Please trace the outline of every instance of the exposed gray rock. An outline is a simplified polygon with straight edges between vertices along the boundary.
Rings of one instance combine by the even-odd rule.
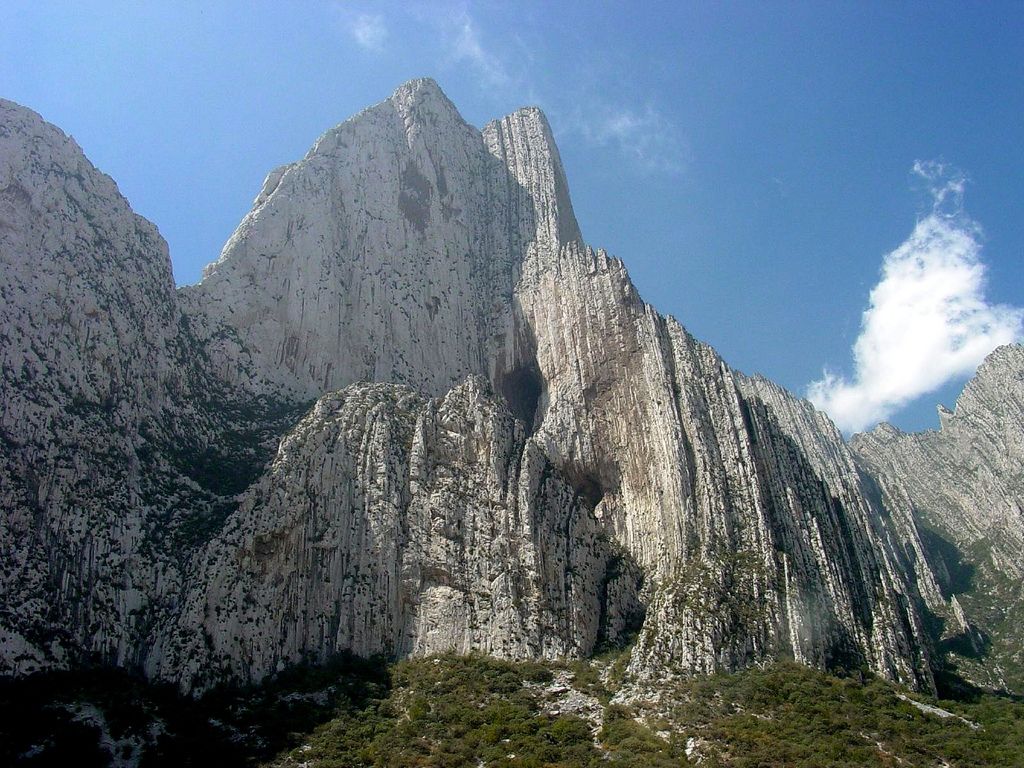
[[[983,363],[958,400],[954,412],[948,414],[941,429],[905,434],[887,424],[853,438],[852,445],[864,461],[881,474],[892,475],[907,493],[926,522],[938,527],[960,546],[967,549],[979,541],[985,541],[993,567],[1017,579],[1024,577],[1024,561],[1019,557],[1024,545],[1024,349],[1019,344],[998,348]]]
[[[26,108],[0,100],[0,548],[0,672],[22,672],[77,663],[85,657],[130,667],[144,655],[156,617],[176,610],[182,567],[190,549],[214,531],[232,504],[230,497],[241,488],[267,436],[278,424],[265,402],[237,402],[205,372],[178,307],[166,245],[153,225],[133,213],[112,180],[93,167],[73,140]]]
[[[239,510],[197,560],[178,627],[153,654],[154,673],[191,684],[212,682],[223,668],[233,676],[258,679],[286,663],[324,659],[344,649],[366,656],[479,651],[503,657],[552,658],[589,654],[599,641],[617,643],[626,620],[638,610],[639,569],[631,567],[583,502],[481,378],[470,378],[435,403],[397,385],[355,385],[320,399],[313,410],[284,439],[268,474],[244,495]]]
[[[384,102],[324,135],[302,162],[270,175],[255,206],[198,288],[188,290],[190,306],[219,337],[237,340],[228,355],[252,386],[309,394],[362,379],[405,383],[437,396],[471,372],[487,376],[583,499],[649,575],[646,595],[653,605],[632,668],[650,673],[668,664],[687,672],[727,669],[782,654],[821,664],[868,664],[890,677],[930,685],[911,588],[881,547],[853,463],[831,425],[804,430],[801,446],[788,443],[768,412],[747,402],[733,374],[716,354],[642,303],[621,262],[582,244],[560,162],[545,120],[537,110],[521,110],[478,131],[468,127],[432,81],[413,81]],[[806,458],[844,451],[841,469]]]
[[[945,411],[940,429],[906,435],[887,423],[850,441],[860,460],[877,475],[889,507],[914,516],[916,529],[903,528],[903,536],[918,556],[919,570],[930,570],[944,601],[929,600],[929,606],[945,620],[944,637],[950,649],[959,654],[961,671],[984,685],[1024,689],[1024,563],[1021,559],[1024,540],[1024,347],[1010,344],[991,353],[961,394],[954,412]]]
[[[0,671],[28,671],[39,667],[66,664],[84,650],[121,663],[132,657],[135,613],[145,601],[151,573],[137,567],[136,553],[146,533],[142,515],[146,447],[152,435],[165,430],[165,412],[186,373],[176,366],[173,347],[179,319],[166,246],[154,226],[132,212],[112,181],[89,164],[74,141],[27,109],[0,100],[0,447],[0,539],[3,555],[0,559],[0,643]]]
[[[786,655],[821,666],[861,666],[917,687],[931,687],[930,656],[917,604],[938,602],[927,570],[910,579],[907,550],[887,507],[827,419],[776,386],[734,373],[713,350],[641,301],[621,261],[583,243],[550,129],[538,109],[523,109],[478,131],[465,123],[434,82],[420,79],[322,136],[305,159],[271,172],[248,214],[200,285],[173,292],[164,244],[58,131],[12,106],[4,122],[8,162],[0,230],[14,298],[3,322],[4,387],[18,407],[4,414],[4,545],[17,554],[5,567],[4,668],[24,670],[88,651],[188,685],[208,685],[220,675],[254,679],[298,658],[320,659],[340,649],[398,654],[478,649],[504,656],[577,656],[635,631],[638,597],[648,609],[629,668],[636,676],[727,670]],[[75,419],[77,391],[111,405],[93,433],[75,427],[54,438],[56,425]],[[59,494],[35,478],[56,476],[38,456],[66,456]],[[64,623],[69,629],[62,651],[42,649],[41,640]],[[86,318],[69,322],[50,308],[63,295]],[[45,405],[31,418],[32,386],[47,372]],[[265,450],[286,430],[274,460],[264,469]],[[26,234],[35,227],[53,238],[44,248]],[[68,181],[84,166],[88,195]],[[33,290],[35,272],[56,275]],[[102,306],[95,329],[86,309]],[[294,414],[317,404],[297,425]]]
[[[471,373],[489,374],[497,348],[504,345],[517,266],[527,245],[537,243],[536,230],[551,223],[535,214],[536,197],[519,188],[502,163],[488,152],[480,132],[465,123],[434,82],[420,79],[399,88],[391,98],[325,133],[302,161],[271,172],[253,207],[198,286],[183,289],[184,298],[221,374],[247,384],[311,398],[357,381],[386,381],[409,384],[436,397]],[[543,117],[533,110],[515,125],[548,136]],[[523,144],[535,136],[521,137],[515,163],[537,165]]]

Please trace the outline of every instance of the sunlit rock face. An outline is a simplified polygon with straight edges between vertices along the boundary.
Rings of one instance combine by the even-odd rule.
[[[234,504],[232,496],[258,474],[262,457],[271,453],[280,421],[294,422],[294,406],[238,397],[210,376],[178,306],[166,244],[152,224],[133,213],[113,181],[93,167],[73,140],[24,107],[0,100],[0,492],[0,672],[20,673],[93,661],[136,667],[147,656],[157,618],[176,614],[190,552],[216,530]]]
[[[960,546],[968,547],[981,540],[987,541],[994,566],[1009,576],[1024,578],[1024,560],[1019,556],[1024,549],[1024,473],[1024,430],[1024,346],[1012,345],[999,348],[988,357],[965,388],[952,413],[946,412],[941,429],[906,435],[887,424],[855,437],[852,444],[859,456],[887,476],[891,476],[919,508],[925,520],[943,529]]]
[[[929,602],[932,610],[944,618],[943,641],[959,656],[958,669],[981,685],[1024,690],[1024,559],[1024,388],[1024,347],[1009,344],[991,353],[965,388],[952,412],[940,407],[941,429],[907,435],[887,424],[853,438],[851,444],[859,459],[878,477],[889,507],[917,520],[914,530],[900,529],[909,547],[921,550],[916,571],[929,571],[942,596]]]
[[[638,613],[639,570],[606,535],[579,495],[554,469],[542,450],[480,377],[471,377],[438,400],[428,400],[403,385],[359,384],[325,396],[285,438],[266,475],[243,495],[237,514],[196,561],[198,571],[167,652],[153,655],[159,675],[205,684],[221,668],[238,677],[258,678],[284,663],[329,656],[347,648],[363,655],[478,651],[508,658],[553,658],[589,654],[598,643],[618,643]]]
[[[219,260],[208,267],[200,285],[184,290],[185,301],[209,336],[211,349],[227,375],[309,398],[359,380],[406,383],[437,397],[470,373],[489,374],[514,362],[499,357],[510,347],[513,289],[527,252],[557,253],[559,243],[578,236],[556,151],[544,118],[538,110],[523,110],[488,128],[491,143],[465,122],[433,81],[418,80],[401,87],[391,98],[324,134],[301,162],[272,171],[248,215],[226,245]]]
[[[112,180],[93,168],[74,141],[30,111],[0,100],[0,487],[0,594],[0,671],[22,671],[67,663],[80,649],[122,662],[133,657],[133,611],[143,603],[149,574],[132,562],[146,528],[142,516],[146,445],[167,427],[163,418],[180,390],[185,372],[177,366],[175,343],[179,317],[166,245],[153,225],[133,213]]]
[[[919,610],[938,587],[917,577],[888,505],[825,416],[769,382],[740,375],[678,324],[641,301],[622,262],[584,244],[550,128],[538,109],[522,109],[479,130],[467,125],[434,82],[419,79],[322,136],[303,160],[271,172],[248,214],[199,284],[173,292],[165,249],[152,227],[133,215],[107,179],[101,193],[71,196],[60,183],[19,171],[1,179],[0,235],[37,226],[55,239],[45,250],[23,234],[2,255],[28,296],[3,323],[4,387],[29,399],[16,376],[32,353],[25,335],[66,353],[47,359],[58,377],[83,366],[129,422],[108,421],[89,439],[50,427],[74,416],[74,400],[57,387],[30,434],[84,465],[116,450],[116,489],[83,485],[80,503],[49,495],[41,513],[22,419],[5,411],[5,458],[1,488],[10,513],[3,533],[21,562],[6,617],[30,602],[96,606],[88,620],[68,612],[64,659],[117,645],[104,657],[192,687],[224,677],[257,679],[290,662],[339,652],[410,654],[455,648],[515,657],[579,655],[638,636],[629,669],[637,676],[729,670],[783,656],[820,666],[868,668],[915,686],[931,688],[931,653]],[[72,596],[66,566],[36,547],[60,518],[83,528],[82,541],[110,537],[115,558],[78,558]],[[50,636],[59,620],[42,610],[3,625],[27,649],[4,657],[8,669],[56,663],[29,635]],[[47,152],[66,151],[43,165],[65,169],[88,165],[76,147],[33,115]],[[88,332],[45,308],[65,294],[76,307],[101,306],[104,325]],[[87,223],[111,220],[106,241],[49,223],[77,211]],[[4,125],[19,158],[33,157],[11,106]],[[30,282],[33,271],[87,273],[89,280]],[[94,363],[90,345],[115,349],[114,363]],[[53,210],[25,204],[57,189]],[[139,490],[159,475],[159,493]]]

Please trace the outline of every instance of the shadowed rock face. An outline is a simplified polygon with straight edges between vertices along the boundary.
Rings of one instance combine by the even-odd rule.
[[[1013,345],[998,348],[983,363],[958,400],[954,412],[946,414],[941,429],[906,435],[889,425],[882,425],[871,432],[855,436],[851,444],[860,457],[881,473],[895,478],[924,516],[924,520],[943,531],[960,547],[969,547],[979,541],[986,540],[994,566],[1013,578],[1024,578],[1024,563],[1019,556],[1024,547],[1024,475],[1021,470],[1024,454],[1024,347]]]
[[[79,648],[125,660],[132,656],[132,610],[141,604],[148,575],[134,570],[132,560],[146,529],[140,515],[134,513],[145,490],[146,444],[168,429],[160,417],[188,377],[175,363],[175,342],[179,316],[166,246],[153,225],[133,213],[113,182],[89,164],[74,141],[33,113],[8,101],[0,101],[0,450],[0,595],[0,671],[64,664]]]
[[[362,655],[481,651],[506,658],[562,657],[590,653],[598,642],[617,644],[638,610],[639,571],[606,536],[586,505],[553,468],[536,441],[525,439],[524,428],[493,395],[485,381],[473,376],[434,402],[403,386],[361,384],[324,397],[284,440],[267,474],[242,497],[240,508],[221,534],[195,559],[198,571],[166,654],[154,654],[155,671],[164,676],[206,683],[221,664],[238,677],[260,677],[281,663],[326,657],[348,648]]]
[[[851,444],[859,459],[878,477],[889,507],[918,522],[916,527],[901,526],[900,533],[909,548],[920,553],[915,562],[920,581],[933,580],[938,596],[929,601],[929,607],[944,619],[942,641],[960,656],[956,663],[961,672],[982,685],[1020,690],[1024,687],[1024,560],[1024,419],[1024,346],[1008,345],[992,352],[963,391],[953,412],[941,408],[942,429],[907,435],[887,424],[853,438]]]
[[[167,375],[148,377],[145,391],[118,391],[114,399],[162,427],[145,451],[163,475],[140,466],[138,478],[165,477],[159,493],[88,491],[86,506],[28,493],[23,431],[10,424],[2,487],[12,520],[4,534],[19,553],[58,517],[105,532],[111,515],[151,534],[117,535],[119,556],[148,580],[136,599],[107,559],[87,559],[77,595],[110,589],[90,624],[73,618],[65,655],[73,662],[119,626],[119,650],[103,657],[193,687],[226,676],[255,679],[299,658],[322,658],[341,649],[402,654],[457,648],[517,657],[588,654],[597,644],[621,642],[647,611],[630,666],[636,676],[715,671],[788,655],[821,666],[867,665],[886,677],[931,688],[930,652],[918,608],[927,601],[881,495],[826,418],[773,384],[736,374],[709,348],[641,301],[621,262],[583,243],[548,124],[537,109],[523,109],[478,131],[465,123],[434,82],[420,79],[322,136],[303,160],[271,172],[248,214],[199,285],[173,292],[162,242],[139,253],[147,279],[118,266],[117,249],[89,251],[108,281],[126,281],[117,311],[141,318],[117,345],[127,359]],[[14,170],[0,180],[0,229],[45,221],[24,202],[50,183]],[[40,609],[3,622],[27,650],[4,658],[7,670],[48,664],[36,639],[54,631],[55,616]],[[66,594],[64,571],[43,560],[25,561],[24,604]],[[55,282],[24,309],[40,326],[30,333],[74,347],[75,332],[41,310],[58,292]],[[3,253],[12,263],[53,262],[86,246],[72,235],[44,253],[18,241]],[[108,425],[95,441],[68,439],[60,451],[88,462],[108,445],[137,445]],[[80,201],[92,220],[134,218],[116,192]],[[18,107],[5,122],[11,156],[32,155]],[[4,337],[5,386],[28,352]],[[47,414],[71,413],[74,399],[55,391]],[[102,283],[73,288],[78,303],[106,293]],[[85,163],[76,149],[57,164]],[[33,130],[56,132],[32,115]]]

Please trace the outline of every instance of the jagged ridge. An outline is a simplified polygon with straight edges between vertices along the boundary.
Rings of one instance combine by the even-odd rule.
[[[1024,347],[1010,344],[991,352],[960,396],[953,413],[940,408],[941,429],[906,435],[887,423],[850,441],[859,459],[878,477],[890,508],[902,510],[906,522],[898,528],[907,549],[916,552],[915,570],[919,582],[935,584],[927,592],[929,607],[942,622],[937,631],[942,648],[951,652],[956,667],[964,676],[988,688],[1024,690],[1024,598],[1021,591],[1024,566],[1019,555],[1024,548],[1024,407]]]
[[[549,125],[537,109],[523,109],[478,131],[465,123],[435,83],[420,79],[322,136],[303,161],[272,171],[243,222],[198,286],[160,294],[167,312],[149,316],[169,349],[156,370],[185,371],[185,383],[155,385],[169,396],[156,421],[212,446],[225,434],[251,434],[255,459],[296,409],[318,398],[315,409],[289,432],[259,481],[210,490],[219,509],[184,547],[180,537],[120,537],[125,559],[149,579],[143,598],[127,601],[116,585],[94,622],[79,622],[67,654],[89,651],[189,685],[211,683],[217,673],[258,679],[279,664],[348,647],[360,652],[419,653],[448,645],[514,656],[587,654],[599,639],[618,641],[641,602],[648,609],[630,667],[637,676],[736,668],[787,655],[818,666],[868,666],[887,677],[929,689],[933,661],[919,609],[927,602],[881,498],[827,419],[772,384],[736,374],[714,352],[641,301],[621,262],[583,243]],[[195,462],[173,463],[167,440],[151,443],[160,466],[181,466],[180,490],[160,501],[101,493],[94,502],[149,531],[172,510],[196,506]],[[32,501],[18,488],[28,471],[8,462],[4,502],[23,514],[30,532],[68,514],[87,529],[110,527],[106,515],[49,498],[32,519]],[[69,595],[60,570],[35,561],[28,596]],[[150,330],[140,323],[122,343],[128,360],[151,354]],[[54,616],[34,609],[4,626],[32,625],[40,638],[55,628]],[[158,241],[138,257],[168,286],[166,253]],[[108,563],[87,560],[84,592],[115,579]],[[55,258],[20,242],[3,252],[18,262]],[[25,132],[12,120],[6,154],[27,156]],[[133,616],[115,653],[97,626],[121,627]],[[7,669],[22,670],[51,660],[6,656]],[[92,448],[72,439],[60,451],[90,456]],[[97,198],[91,217],[121,215]],[[67,413],[72,399],[55,397],[49,413]],[[65,328],[52,321],[40,332],[67,340]],[[37,318],[47,299],[45,290],[25,311]],[[20,426],[13,425],[13,455],[22,462]],[[5,341],[4,354],[17,363],[21,349]],[[4,540],[24,544],[9,523]],[[127,299],[138,314],[149,299]],[[98,442],[122,440],[109,428]]]

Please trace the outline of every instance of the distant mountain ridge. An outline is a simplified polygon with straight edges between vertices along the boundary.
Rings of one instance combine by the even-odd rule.
[[[942,413],[942,429],[907,435],[887,425],[854,437],[850,444],[858,457],[880,481],[889,507],[910,509],[922,532],[925,548],[916,570],[932,572],[941,597],[933,602],[949,602],[941,642],[963,674],[982,685],[997,689],[1024,691],[1024,563],[1020,557],[1024,547],[1024,346],[1010,345],[993,350],[964,389],[953,412]],[[923,572],[918,581],[929,577]]]
[[[258,680],[288,664],[326,659],[340,651],[394,655],[476,650],[512,658],[579,656],[635,640],[628,671],[636,678],[736,669],[783,657],[826,668],[868,668],[889,679],[930,691],[943,664],[933,618],[963,614],[919,525],[918,492],[860,440],[851,450],[825,415],[765,379],[745,377],[638,296],[622,262],[584,244],[550,128],[541,111],[524,108],[479,130],[467,125],[433,80],[407,82],[386,100],[324,134],[302,161],[272,171],[247,215],[199,284],[174,291],[165,243],[61,132],[21,106],[0,101],[0,346],[2,547],[0,618],[0,671],[17,674],[98,660],[200,690],[223,680]],[[1006,506],[1007,542],[1019,535],[1020,488],[1011,465],[985,459]],[[1024,422],[1018,401],[1000,412],[1012,441]],[[976,398],[977,429],[1003,401],[995,394]]]

